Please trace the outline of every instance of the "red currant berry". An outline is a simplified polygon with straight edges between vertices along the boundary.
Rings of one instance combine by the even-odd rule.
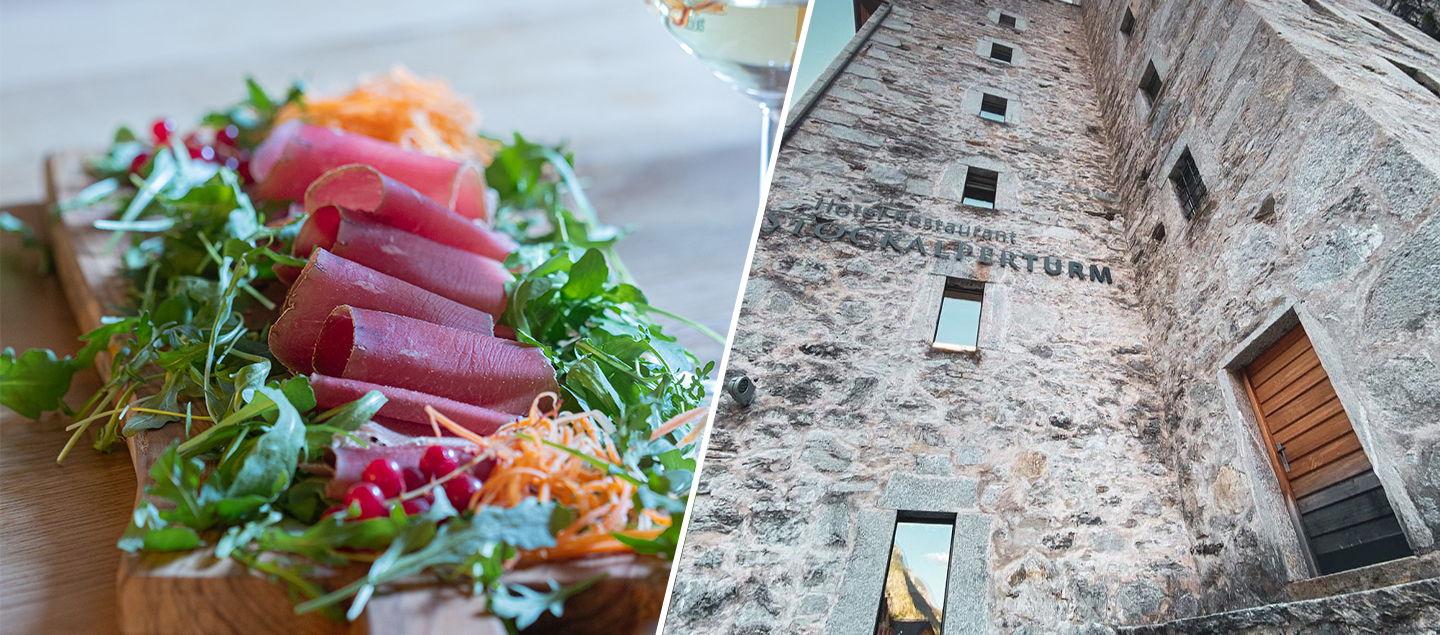
[[[201,147],[193,147],[189,148],[189,153],[192,158],[199,159],[205,161],[213,161],[215,157],[215,153],[213,148],[209,146],[205,146]]]
[[[448,501],[458,510],[463,510],[468,508],[473,497],[481,488],[482,482],[471,474],[463,474],[443,484]]]
[[[431,445],[423,454],[418,464],[420,472],[431,479],[442,477],[454,471],[460,464],[457,454],[454,449],[445,446]]]
[[[237,170],[240,164],[239,160],[235,158],[231,157],[225,159],[224,164],[228,169],[232,170]]]
[[[157,145],[162,145],[168,143],[170,134],[177,130],[178,126],[175,120],[170,118],[163,118],[155,121],[151,128]]]
[[[249,168],[249,160],[241,159],[235,169],[242,178],[245,184],[251,184],[255,182],[254,178],[251,176]]]
[[[239,132],[238,127],[234,125],[229,125],[224,128],[216,131],[215,139],[218,144],[231,147],[235,146]]]
[[[151,156],[149,153],[139,153],[132,161],[129,167],[129,172],[133,174],[138,174],[145,164],[150,160]]]
[[[395,460],[381,458],[373,460],[363,471],[361,477],[362,482],[373,483],[379,488],[385,498],[392,498],[400,495],[405,490],[405,481],[398,464]]]
[[[407,515],[419,515],[429,511],[432,503],[424,498],[417,498],[408,500],[403,503],[403,508]]]
[[[360,482],[351,486],[347,492],[344,500],[346,508],[353,508],[358,505],[359,510],[358,519],[376,518],[385,516],[388,512],[384,503],[384,496],[379,487],[372,483]]]
[[[405,491],[412,491],[421,487],[429,483],[429,479],[424,476],[419,469],[412,467],[407,467],[402,470],[402,475],[404,482]]]

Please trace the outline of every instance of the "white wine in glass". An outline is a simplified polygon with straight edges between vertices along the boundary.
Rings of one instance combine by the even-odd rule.
[[[809,0],[645,0],[662,16],[665,27],[686,52],[694,56],[715,74],[744,94],[758,101],[762,110],[761,177],[764,178],[779,126],[779,112],[785,96]]]

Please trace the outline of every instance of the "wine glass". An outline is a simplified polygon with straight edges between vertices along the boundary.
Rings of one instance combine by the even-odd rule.
[[[781,105],[786,92],[809,0],[646,0],[647,4],[661,14],[666,28],[686,52],[694,56],[716,75],[747,96],[758,101],[762,113],[760,174],[762,187],[779,130]]]

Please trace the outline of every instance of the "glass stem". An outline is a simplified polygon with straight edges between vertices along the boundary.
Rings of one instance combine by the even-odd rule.
[[[763,199],[767,177],[775,145],[780,132],[780,105],[777,100],[774,104],[763,100],[759,104],[762,116],[761,120],[760,175],[760,193],[762,197],[761,203],[764,203]]]

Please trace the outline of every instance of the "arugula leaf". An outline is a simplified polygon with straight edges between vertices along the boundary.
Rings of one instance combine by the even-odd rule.
[[[58,359],[53,351],[46,349],[29,349],[17,357],[13,348],[7,347],[0,354],[0,403],[12,409],[24,417],[38,419],[44,411],[60,409],[62,399],[69,390],[77,366],[70,358]]]
[[[289,485],[305,446],[305,428],[298,412],[281,391],[270,387],[256,389],[271,400],[278,409],[279,416],[269,430],[260,436],[252,451],[244,460],[239,470],[230,481],[230,485],[226,493],[230,497],[256,495],[272,500]]]
[[[514,619],[517,627],[522,630],[528,627],[547,611],[558,617],[563,615],[563,604],[566,599],[588,588],[606,576],[602,575],[572,586],[562,588],[553,580],[549,581],[549,591],[538,591],[522,585],[508,584],[501,585],[491,597],[488,607],[491,612],[501,617]]]

